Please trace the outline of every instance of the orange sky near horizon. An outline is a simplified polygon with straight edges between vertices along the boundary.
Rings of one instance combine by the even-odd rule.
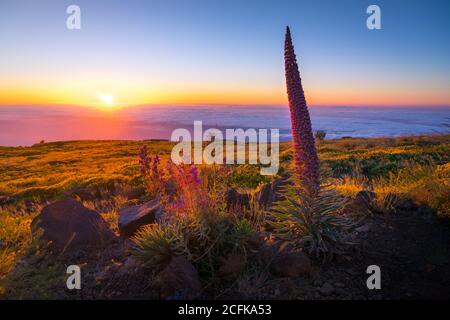
[[[73,105],[97,107],[105,104],[102,98],[105,94],[115,99],[111,106],[120,107],[148,104],[214,104],[271,105],[287,104],[287,97],[284,86],[272,88],[247,88],[243,89],[236,87],[219,88],[209,87],[205,89],[193,86],[184,89],[175,87],[171,89],[160,87],[148,88],[136,85],[129,88],[119,85],[104,86],[95,90],[89,89],[89,80],[81,86],[70,86],[46,87],[38,84],[34,88],[8,87],[0,86],[0,105]],[[308,104],[312,105],[361,106],[384,106],[409,105],[450,106],[450,92],[434,89],[423,90],[414,92],[406,88],[370,88],[372,89],[354,87],[354,89],[342,87],[338,88],[326,88],[304,85]]]

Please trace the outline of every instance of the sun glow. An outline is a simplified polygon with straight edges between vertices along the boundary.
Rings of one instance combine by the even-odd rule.
[[[110,106],[112,105],[114,101],[114,97],[111,95],[102,95],[101,94],[100,99],[105,105]]]

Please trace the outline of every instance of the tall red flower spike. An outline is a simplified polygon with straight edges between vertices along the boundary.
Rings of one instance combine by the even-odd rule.
[[[319,162],[315,146],[315,142],[312,130],[310,117],[305,98],[292,41],[289,27],[287,26],[285,40],[285,73],[290,112],[293,141],[293,152],[294,170],[296,178],[296,183],[303,189],[311,195],[316,195],[320,187]]]

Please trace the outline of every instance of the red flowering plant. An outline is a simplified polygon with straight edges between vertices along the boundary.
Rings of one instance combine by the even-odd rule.
[[[176,165],[169,161],[163,163],[158,155],[152,157],[148,153],[147,147],[145,145],[141,147],[139,157],[140,171],[144,178],[148,195],[153,198],[158,198],[165,209],[166,216],[195,214],[201,211],[216,211],[222,209],[223,202],[219,198],[223,196],[226,183],[226,178],[229,173],[229,167],[225,165],[211,165],[200,169],[200,166],[184,164]]]
[[[143,145],[140,150],[139,157],[140,171],[142,176],[144,177],[147,191],[150,197],[155,198],[160,197],[166,193],[167,180],[164,171],[161,167],[161,161],[158,155],[153,157],[149,156],[147,146]]]
[[[297,250],[304,250],[312,256],[327,259],[331,258],[335,255],[343,254],[350,244],[348,231],[354,226],[353,222],[341,214],[345,201],[340,194],[330,186],[326,187],[321,185],[320,180],[319,163],[310,118],[289,28],[287,26],[285,38],[285,73],[291,120],[292,133],[294,176],[295,185],[287,185],[284,191],[283,200],[278,202],[273,208],[269,216],[269,223],[272,228],[274,237],[288,244]]]
[[[186,164],[176,165],[171,163],[167,165],[167,171],[176,184],[176,196],[171,203],[167,203],[166,207],[168,211],[178,215],[181,214],[195,214],[199,208],[204,207],[207,203],[207,192],[200,176],[199,168],[194,165],[184,165]]]
[[[295,179],[298,187],[307,193],[312,196],[318,193],[320,188],[319,159],[317,155],[310,117],[303,88],[289,27],[287,27],[285,38],[285,51],[284,55],[285,61],[285,73],[290,112],[292,132],[293,156]]]
[[[133,239],[135,247],[132,253],[149,267],[158,269],[162,267],[175,256],[184,256],[196,266],[201,274],[212,278],[216,276],[222,260],[230,254],[240,253],[245,259],[245,255],[254,252],[256,232],[249,221],[229,210],[225,197],[229,179],[230,167],[223,165],[208,165],[202,166],[182,164],[176,165],[170,161],[161,161],[155,157],[149,157],[144,147],[140,156],[141,171],[146,179],[148,189],[158,194],[164,213],[157,224],[149,225],[141,229]]]

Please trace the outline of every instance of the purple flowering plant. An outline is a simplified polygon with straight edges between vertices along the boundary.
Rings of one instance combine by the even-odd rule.
[[[144,178],[148,195],[153,198],[158,198],[164,207],[167,216],[176,216],[199,213],[199,212],[215,208],[217,205],[217,193],[224,194],[223,190],[218,190],[225,186],[226,179],[231,169],[226,165],[214,165],[200,168],[199,166],[195,165],[182,164],[176,165],[169,160],[163,162],[158,155],[150,156],[145,145],[140,148],[139,157],[140,172]]]

